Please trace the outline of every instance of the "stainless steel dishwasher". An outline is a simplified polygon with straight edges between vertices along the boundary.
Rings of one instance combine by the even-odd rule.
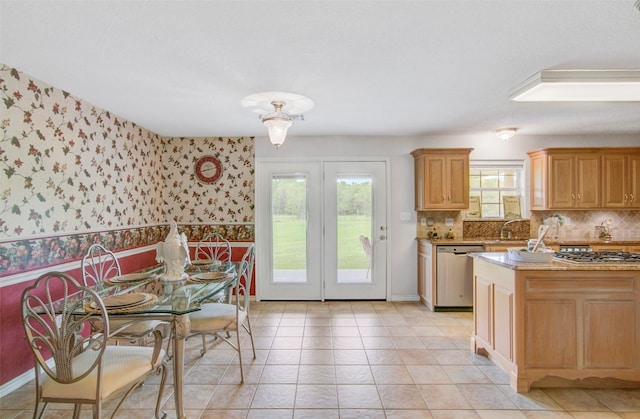
[[[472,261],[468,254],[474,252],[482,252],[485,248],[481,245],[437,245],[436,272],[436,301],[435,310],[471,310],[473,303],[473,287],[472,280],[473,276]]]

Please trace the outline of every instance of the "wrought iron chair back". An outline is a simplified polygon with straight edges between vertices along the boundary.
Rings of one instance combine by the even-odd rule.
[[[154,348],[109,346],[108,341],[110,330],[108,314],[102,299],[94,290],[82,285],[69,275],[59,272],[49,272],[39,277],[34,284],[24,290],[22,296],[22,311],[24,331],[35,361],[36,404],[34,411],[34,418],[43,416],[49,402],[74,404],[74,418],[79,417],[82,404],[93,404],[93,418],[102,418],[102,402],[113,395],[121,393],[120,389],[127,389],[111,416],[114,417],[127,396],[152,373],[161,373],[162,377],[156,407],[156,417],[160,417],[160,404],[167,374],[162,347],[162,336],[160,332],[156,332]],[[44,407],[39,408],[41,401]]]
[[[196,247],[195,256],[195,260],[208,259],[223,261],[231,261],[232,252],[230,242],[217,233],[209,233],[203,240],[199,241]]]
[[[100,244],[96,243],[91,245],[82,259],[81,268],[84,286],[89,286],[100,283],[109,278],[121,275],[121,269],[118,261],[114,253]]]

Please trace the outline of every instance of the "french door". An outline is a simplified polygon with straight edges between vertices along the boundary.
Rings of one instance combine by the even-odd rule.
[[[387,163],[383,161],[347,162],[343,161],[283,162],[258,162],[256,166],[256,298],[266,300],[387,299],[386,264],[386,203]]]

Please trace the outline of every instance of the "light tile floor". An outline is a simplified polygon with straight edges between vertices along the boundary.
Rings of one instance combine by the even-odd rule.
[[[529,394],[517,394],[509,387],[507,376],[489,360],[469,352],[472,313],[434,313],[418,303],[364,302],[260,302],[251,304],[257,359],[253,360],[248,340],[244,339],[245,384],[240,385],[236,353],[223,343],[211,343],[207,354],[200,356],[200,338],[187,340],[185,388],[186,415],[190,418],[492,418],[640,418],[640,390],[533,389]],[[153,416],[154,399],[158,389],[158,379],[154,377],[128,399],[117,418],[149,418]],[[32,416],[34,385],[29,384],[0,400],[0,418],[23,418]],[[70,418],[71,406],[51,405],[45,414],[47,418]],[[163,407],[169,418],[175,417],[172,382],[165,391]],[[82,411],[82,418],[91,417],[89,408]],[[105,414],[116,406],[113,402],[106,405]]]

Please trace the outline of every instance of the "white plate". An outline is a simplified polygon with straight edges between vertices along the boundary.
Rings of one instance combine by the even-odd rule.
[[[213,263],[214,261],[211,259],[196,259],[198,260],[193,260],[191,261],[191,265],[196,265],[194,266],[203,265],[208,265]]]
[[[198,281],[220,281],[226,279],[228,276],[228,274],[223,272],[209,272],[205,273],[201,273],[193,275],[191,278]]]
[[[152,278],[152,276],[146,273],[131,273],[127,274],[113,277],[107,279],[106,282],[113,283],[122,283],[135,282],[144,280]]]

